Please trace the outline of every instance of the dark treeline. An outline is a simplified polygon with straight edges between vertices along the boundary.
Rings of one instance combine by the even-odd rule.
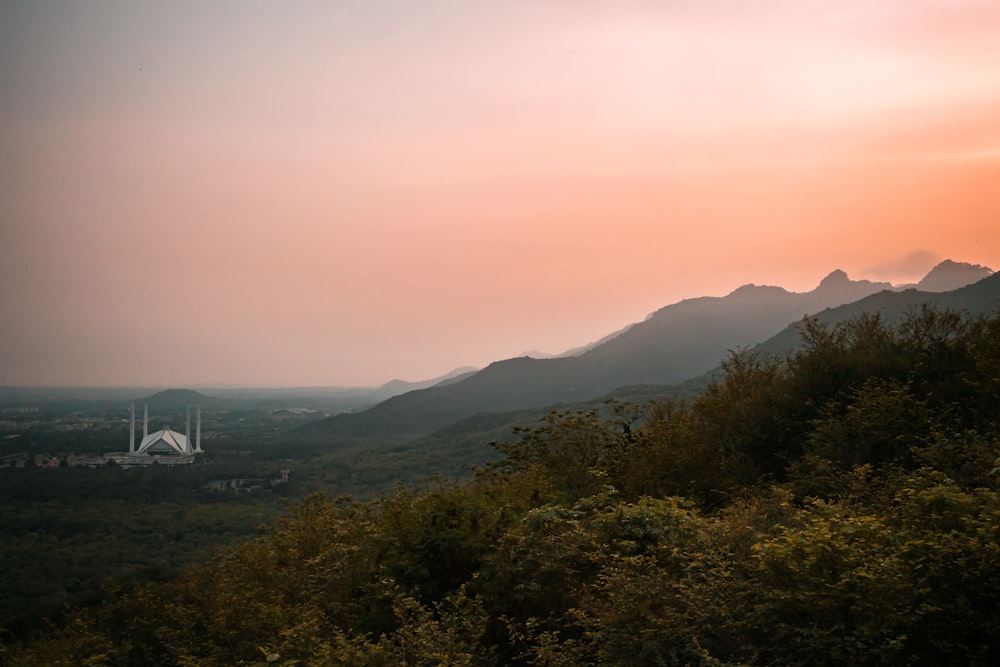
[[[1000,664],[1000,503],[996,490],[1000,451],[1000,317],[971,319],[924,307],[893,327],[872,314],[832,328],[806,321],[800,351],[778,360],[736,351],[724,364],[722,376],[699,397],[688,402],[665,400],[649,406],[615,404],[612,411],[554,413],[534,427],[519,429],[516,443],[497,445],[506,457],[462,484],[439,482],[367,503],[311,497],[291,511],[279,529],[166,581],[129,581],[110,588],[103,603],[82,610],[46,635],[7,652],[9,664],[174,665],[292,664],[305,665],[987,665]]]

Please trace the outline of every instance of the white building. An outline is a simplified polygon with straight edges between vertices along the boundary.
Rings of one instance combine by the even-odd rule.
[[[192,462],[196,454],[201,453],[201,416],[200,405],[196,409],[196,431],[193,445],[191,439],[191,419],[190,408],[187,409],[186,434],[182,434],[165,426],[160,430],[150,433],[149,428],[148,406],[144,406],[143,430],[141,442],[136,446],[135,430],[135,408],[133,403],[131,410],[131,424],[128,457],[115,457],[122,465],[142,465],[156,462],[176,464]]]

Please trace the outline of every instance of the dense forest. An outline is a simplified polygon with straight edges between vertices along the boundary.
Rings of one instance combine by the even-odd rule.
[[[33,631],[46,616],[60,617],[62,608],[99,600],[102,581],[112,578],[164,579],[175,576],[187,563],[208,561],[223,548],[264,534],[289,507],[289,498],[304,497],[297,479],[252,493],[217,492],[204,488],[207,482],[218,477],[279,477],[279,467],[258,462],[228,462],[215,459],[210,464],[187,466],[151,466],[145,469],[124,470],[115,465],[96,469],[68,467],[55,469],[25,468],[0,469],[0,571],[8,574],[0,580],[0,626],[19,637]]]
[[[895,325],[869,314],[832,327],[806,319],[801,349],[780,359],[734,351],[709,389],[692,400],[665,399],[646,405],[615,403],[602,410],[552,413],[540,423],[518,429],[514,440],[495,445],[504,456],[461,483],[440,480],[367,502],[311,496],[291,509],[279,528],[170,577],[130,578],[108,586],[102,600],[77,610],[42,635],[8,646],[1,659],[12,665],[881,665],[1000,665],[1000,316],[971,318],[949,311],[921,307]]]

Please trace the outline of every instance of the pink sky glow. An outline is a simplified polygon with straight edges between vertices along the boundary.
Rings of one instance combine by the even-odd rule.
[[[396,377],[415,381],[535,350],[558,352],[590,342],[681,298],[725,294],[748,282],[809,291],[831,270],[896,283],[915,280],[944,257],[1000,268],[1000,8],[994,0],[447,1],[239,2],[0,2],[0,384],[190,386],[212,385],[377,385]]]

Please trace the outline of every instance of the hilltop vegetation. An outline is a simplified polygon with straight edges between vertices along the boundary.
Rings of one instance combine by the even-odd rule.
[[[913,310],[895,326],[872,314],[832,326],[808,319],[802,327],[803,348],[781,359],[737,351],[724,362],[722,376],[695,400],[613,405],[608,417],[598,410],[552,413],[536,426],[520,428],[515,441],[497,445],[505,456],[464,484],[438,482],[366,503],[312,496],[295,508],[277,530],[165,582],[130,581],[109,589],[105,602],[80,612],[58,632],[10,652],[10,664],[567,665],[802,665],[997,664],[1000,659],[1000,507],[996,477],[1000,448],[1000,316],[970,318],[926,307]]]

